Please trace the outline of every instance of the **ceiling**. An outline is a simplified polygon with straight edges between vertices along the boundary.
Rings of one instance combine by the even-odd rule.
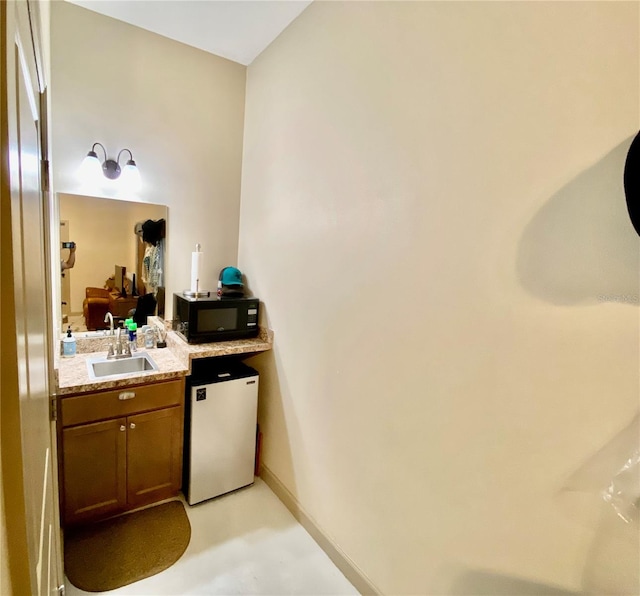
[[[72,3],[105,15],[242,64],[249,65],[313,0],[66,0]]]

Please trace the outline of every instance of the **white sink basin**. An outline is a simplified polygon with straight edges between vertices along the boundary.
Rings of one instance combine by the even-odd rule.
[[[87,366],[90,378],[94,380],[124,376],[134,373],[141,373],[157,371],[158,367],[148,353],[144,352],[138,352],[129,357],[107,359],[106,356],[88,359]]]

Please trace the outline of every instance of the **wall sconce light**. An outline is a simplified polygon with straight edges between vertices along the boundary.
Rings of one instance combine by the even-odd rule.
[[[100,143],[96,142],[83,160],[80,170],[80,175],[84,182],[89,184],[96,185],[100,183],[102,175],[110,180],[117,180],[122,175],[120,184],[130,190],[138,190],[140,186],[140,174],[130,150],[126,148],[121,150],[118,154],[116,160],[108,158],[105,147]],[[128,152],[130,158],[122,168],[119,163],[120,158],[123,152]],[[101,164],[95,150],[97,146],[101,147],[104,154],[104,160]]]

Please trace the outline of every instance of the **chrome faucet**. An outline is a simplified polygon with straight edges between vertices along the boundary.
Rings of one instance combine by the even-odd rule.
[[[121,333],[122,329],[118,326],[117,330],[115,343],[110,344],[107,356],[107,359],[111,359],[113,358],[118,359],[132,356],[130,345],[128,339],[126,332],[124,342],[121,338]]]
[[[109,335],[114,335],[114,326],[113,317],[112,313],[108,311],[105,315],[104,322],[108,321],[110,326],[109,329]]]

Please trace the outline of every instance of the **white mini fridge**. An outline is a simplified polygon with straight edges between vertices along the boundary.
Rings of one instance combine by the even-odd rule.
[[[188,503],[192,505],[254,483],[256,447],[257,405],[259,378],[257,371],[241,362],[213,363],[208,371],[200,370],[187,384],[187,412],[185,428],[185,457],[183,489]]]

